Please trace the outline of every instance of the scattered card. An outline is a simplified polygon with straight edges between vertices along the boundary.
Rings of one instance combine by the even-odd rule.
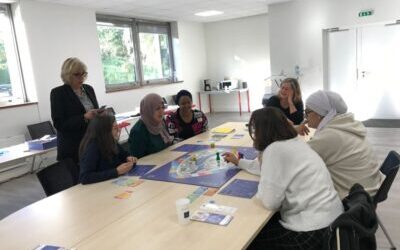
[[[125,191],[124,192],[119,194],[115,196],[114,197],[118,199],[128,199],[131,195],[133,191],[127,190]]]
[[[245,180],[241,179],[236,179],[229,183],[224,189],[219,192],[219,194],[233,196],[250,199],[257,193],[258,189],[258,181]]]
[[[185,198],[187,198],[190,200],[190,204],[191,203],[199,197],[205,192],[206,192],[208,188],[207,187],[203,187],[201,186],[199,187],[192,193]]]
[[[240,139],[244,137],[244,134],[235,134],[230,138],[233,139]]]
[[[197,210],[193,215],[192,215],[190,219],[196,221],[204,222],[212,224],[224,226],[228,225],[233,218],[233,216],[231,215],[226,215],[211,213],[206,212]]]
[[[218,193],[216,192],[220,189],[216,188],[208,188],[208,190],[202,195],[208,196],[212,196],[216,193]]]
[[[212,202],[205,202],[207,203],[203,203],[200,207],[200,210],[211,213],[214,213],[228,215],[232,215],[236,212],[237,208],[223,205],[216,204]]]
[[[114,184],[120,186],[129,186],[135,183],[135,179],[134,178],[130,178],[125,176],[121,176],[111,182]]]

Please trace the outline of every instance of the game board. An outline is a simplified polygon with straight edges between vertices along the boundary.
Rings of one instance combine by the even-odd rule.
[[[190,184],[199,186],[214,187],[220,187],[241,170],[231,163],[224,162],[222,154],[225,152],[237,151],[243,154],[245,159],[254,159],[257,157],[257,153],[254,148],[246,147],[239,147],[219,146],[212,148],[208,145],[197,145],[185,144],[175,149],[175,151],[188,152],[184,155],[164,165],[159,168],[144,175],[142,178],[147,179],[172,182]]]

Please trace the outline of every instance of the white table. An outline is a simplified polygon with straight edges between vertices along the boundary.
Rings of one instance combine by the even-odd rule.
[[[141,184],[133,188],[122,187],[112,184],[111,180],[95,184],[87,185],[78,185],[28,206],[7,217],[0,221],[0,249],[31,249],[40,244],[52,244],[70,248],[75,247],[79,250],[90,249],[244,249],[272,216],[272,212],[265,209],[256,198],[246,199],[216,194],[212,197],[201,196],[190,205],[191,212],[197,209],[201,204],[209,199],[214,199],[217,203],[238,208],[231,223],[226,227],[197,222],[192,222],[183,226],[178,224],[174,201],[179,198],[185,197],[197,189],[197,186],[157,181],[146,180]],[[158,153],[141,158],[138,164],[153,164],[160,166],[184,154],[184,152],[171,151],[176,147],[185,144],[207,144],[212,132],[208,131],[166,149]],[[220,145],[251,146],[252,141],[245,129],[244,123],[227,123],[223,126],[232,126],[237,130],[216,143]],[[229,181],[237,178],[258,180],[257,176],[241,171]],[[114,196],[123,192],[128,189],[132,191],[131,197],[124,200],[115,199]],[[231,136],[236,133],[245,134],[242,139],[232,139]]]
[[[247,104],[248,112],[250,112],[250,103],[249,90],[248,88],[244,88],[242,89],[238,89],[222,90],[202,91],[198,92],[199,102],[199,107],[201,111],[201,96],[204,94],[208,95],[208,98],[210,113],[212,113],[212,107],[211,96],[214,95],[226,95],[238,93],[238,104],[239,108],[240,116],[242,115],[241,93],[244,92],[246,92],[247,96]]]

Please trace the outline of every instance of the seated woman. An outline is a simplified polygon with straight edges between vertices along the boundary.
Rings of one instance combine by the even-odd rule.
[[[260,180],[256,196],[266,208],[272,211],[278,211],[256,237],[247,249],[321,249],[323,236],[326,229],[343,211],[342,204],[333,186],[332,181],[323,161],[297,134],[293,127],[287,120],[284,114],[277,108],[268,107],[252,112],[249,124],[249,132],[256,149],[261,152],[258,160],[252,160],[239,159],[231,153],[224,153],[225,161],[231,162],[243,169],[253,174],[260,175]]]
[[[347,105],[339,94],[328,91],[318,91],[310,95],[306,102],[306,110],[305,112],[309,127],[317,129],[314,136],[308,143],[319,155],[324,161],[327,166],[340,197],[344,198],[348,193],[353,184],[357,183],[361,184],[368,193],[372,196],[377,192],[385,176],[380,171],[371,146],[366,138],[367,132],[365,128],[361,122],[354,120],[353,113],[347,113]]]
[[[124,174],[131,170],[137,160],[135,157],[129,156],[127,152],[118,144],[118,139],[120,134],[120,130],[113,116],[105,114],[106,115],[99,115],[92,119],[82,140],[80,146],[80,182],[83,184],[87,184],[99,182],[114,178]]]
[[[297,80],[293,78],[287,78],[282,81],[278,95],[272,96],[268,101],[266,105],[268,107],[274,107],[279,108],[294,125],[300,125],[303,120],[303,112],[304,110],[300,86]]]
[[[164,104],[162,98],[158,94],[150,93],[141,100],[140,107],[140,113],[141,117],[137,123],[131,129],[128,141],[131,155],[140,158],[147,155],[161,151],[172,144],[174,138],[168,134],[164,120]]]
[[[166,122],[168,129],[169,133],[175,137],[184,140],[206,131],[208,127],[208,123],[207,118],[202,111],[198,110],[192,110],[192,96],[190,92],[186,90],[182,90],[177,93],[175,102],[179,105],[178,109],[167,117]]]

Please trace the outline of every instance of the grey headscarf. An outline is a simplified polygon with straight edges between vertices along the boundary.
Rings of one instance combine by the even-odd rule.
[[[334,92],[330,91],[325,91],[319,90],[308,97],[306,101],[306,107],[310,109],[319,115],[324,117],[318,126],[316,132],[320,131],[324,126],[338,114],[343,114],[347,112],[347,106],[346,104],[340,95]]]
[[[153,117],[154,113],[159,106],[159,105],[163,105],[163,101],[161,97],[157,94],[153,93],[151,93],[147,95],[141,100],[140,107],[140,111],[141,119],[144,123],[149,132],[154,135],[160,135],[165,143],[168,144],[172,142],[173,141],[173,137],[169,135],[167,131],[163,122],[159,123],[156,122]]]

